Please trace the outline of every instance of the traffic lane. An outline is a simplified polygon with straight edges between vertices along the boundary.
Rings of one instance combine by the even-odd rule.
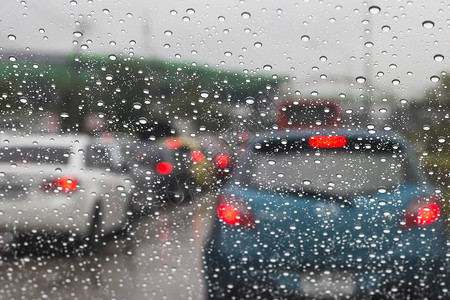
[[[97,254],[91,257],[36,257],[4,258],[0,267],[0,279],[2,283],[0,294],[9,299],[27,299],[31,298],[44,299],[153,299],[202,299],[205,295],[205,285],[202,270],[202,247],[210,226],[212,214],[212,196],[207,194],[197,196],[193,204],[189,205],[159,209],[152,214],[134,222],[130,235],[126,237],[120,237],[106,241]]]

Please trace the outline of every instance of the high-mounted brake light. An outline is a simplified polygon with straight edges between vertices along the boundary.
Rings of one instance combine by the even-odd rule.
[[[220,195],[217,200],[217,209],[216,213],[220,220],[226,224],[234,226],[238,226],[243,227],[247,229],[255,229],[256,223],[254,217],[250,210],[242,200],[236,197],[228,195]]]
[[[63,176],[63,177],[56,179],[49,179],[42,184],[41,188],[46,191],[56,191],[56,190],[60,192],[65,193],[71,192],[75,190],[77,185],[77,181],[74,177],[70,176]]]
[[[167,175],[171,173],[173,169],[173,165],[168,162],[161,162],[156,165],[156,170],[159,174],[163,175]]]
[[[196,150],[191,152],[191,158],[193,162],[199,163],[203,161],[204,157],[203,153],[199,152],[201,151]]]
[[[309,145],[314,148],[337,148],[344,147],[347,143],[347,141],[345,137],[341,136],[314,136],[309,139]]]
[[[217,155],[215,160],[216,164],[220,167],[226,167],[228,165],[229,161],[228,156],[224,154],[221,154]]]
[[[170,138],[165,141],[165,144],[166,148],[171,149],[177,149],[181,148],[182,144],[180,140],[175,138]]]
[[[401,223],[401,227],[405,228],[409,228],[417,226],[425,226],[431,224],[439,218],[440,214],[440,199],[434,194],[422,196],[414,200],[407,206],[405,214],[403,219]]]

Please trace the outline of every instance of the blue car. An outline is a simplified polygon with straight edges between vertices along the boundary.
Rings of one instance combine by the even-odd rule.
[[[369,133],[355,130],[321,130],[306,132],[281,132],[261,134],[250,143],[244,158],[240,159],[232,177],[216,201],[216,214],[210,236],[204,248],[204,267],[209,299],[250,299],[347,298],[356,299],[415,298],[448,299],[449,279],[448,239],[442,215],[440,194],[424,178],[407,143],[397,134],[386,132]]]

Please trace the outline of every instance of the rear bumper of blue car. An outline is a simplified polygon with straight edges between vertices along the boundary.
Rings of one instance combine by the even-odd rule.
[[[204,253],[205,261],[205,270],[208,286],[208,293],[216,298],[223,298],[233,294],[251,293],[277,295],[282,298],[296,297],[317,298],[327,297],[350,298],[369,298],[376,295],[389,296],[393,298],[401,298],[408,295],[417,298],[446,299],[450,284],[449,263],[441,246],[439,251],[410,251],[414,245],[406,250],[410,255],[400,254],[385,255],[373,257],[359,257],[344,260],[319,255],[315,260],[303,261],[301,257],[297,256],[268,255],[269,251],[254,250],[256,245],[252,239],[243,240],[236,246],[217,239],[212,238],[207,242]]]

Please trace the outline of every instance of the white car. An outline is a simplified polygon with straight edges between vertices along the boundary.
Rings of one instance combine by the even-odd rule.
[[[9,137],[4,134],[0,140],[0,251],[5,251],[19,237],[24,235],[35,235],[56,234],[69,237],[69,240],[82,240],[86,250],[98,244],[100,236],[123,229],[127,222],[132,183],[126,172],[126,166],[122,163],[121,150],[118,143],[110,139],[94,139],[86,135],[17,135]]]

